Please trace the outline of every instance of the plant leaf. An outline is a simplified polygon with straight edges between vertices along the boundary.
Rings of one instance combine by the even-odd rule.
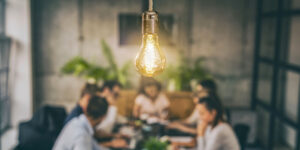
[[[61,72],[64,74],[72,74],[76,76],[78,76],[82,75],[84,71],[85,71],[90,67],[89,63],[85,61],[82,57],[81,57],[78,56],[74,58],[69,61],[62,67]]]
[[[101,42],[103,55],[104,55],[109,64],[112,69],[116,72],[118,71],[118,68],[116,63],[114,59],[114,56],[111,49],[108,45],[103,39]]]

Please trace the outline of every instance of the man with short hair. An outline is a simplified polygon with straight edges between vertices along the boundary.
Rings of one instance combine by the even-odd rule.
[[[68,116],[66,118],[64,122],[64,126],[65,125],[71,120],[76,117],[77,117],[82,114],[86,111],[89,101],[90,97],[93,95],[95,95],[98,89],[97,85],[93,84],[86,83],[82,90],[80,95],[80,99],[76,105],[72,110]]]
[[[94,134],[94,128],[104,119],[107,112],[108,106],[108,104],[105,98],[103,98],[96,96],[92,96],[89,98],[89,102],[86,111],[78,117],[73,118],[68,124],[66,124],[59,136],[53,148],[53,150],[101,150],[102,148],[98,145],[97,141],[93,138]]]
[[[87,83],[83,89],[81,94],[81,98],[75,108],[70,113],[65,121],[65,125],[71,120],[75,118],[78,118],[81,114],[85,113],[87,108],[87,104],[89,103],[89,98],[94,95],[96,95],[100,97],[104,97],[107,100],[108,104],[108,108],[107,115],[102,121],[95,129],[96,129],[95,138],[101,142],[100,144],[106,147],[121,148],[127,147],[127,144],[125,140],[121,139],[118,138],[121,137],[117,134],[111,134],[113,128],[115,124],[117,115],[116,99],[118,97],[121,86],[117,81],[106,81],[101,88],[94,84],[89,84]],[[108,139],[112,139],[108,141],[105,140]],[[104,140],[106,141],[101,141]]]

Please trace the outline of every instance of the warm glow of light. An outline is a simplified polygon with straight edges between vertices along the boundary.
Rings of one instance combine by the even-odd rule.
[[[163,71],[165,67],[166,61],[165,57],[159,46],[158,39],[158,35],[156,34],[144,34],[143,36],[141,50],[136,57],[136,62],[135,60],[137,70],[143,75],[146,76],[151,77],[158,74]]]

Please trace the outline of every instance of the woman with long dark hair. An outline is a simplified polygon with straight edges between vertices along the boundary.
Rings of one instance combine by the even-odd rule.
[[[216,83],[212,80],[211,79],[207,79],[199,82],[196,87],[196,90],[193,96],[193,102],[197,105],[199,98],[207,97],[208,96],[212,96],[219,100],[219,98],[217,94],[217,87]],[[195,109],[191,115],[186,119],[185,119],[184,123],[189,124],[197,124],[199,119],[199,114],[197,110]]]
[[[199,113],[201,122],[198,124],[197,131],[197,150],[240,150],[239,144],[234,132],[233,131],[230,125],[225,121],[223,113],[224,113],[222,105],[219,100],[217,100],[213,97],[206,97],[204,98],[200,98],[197,107],[197,109]]]
[[[193,94],[193,101],[195,105],[196,106],[198,103],[199,98],[208,97],[215,97],[215,99],[219,100],[219,98],[217,94],[217,87],[216,83],[213,80],[209,79],[199,81],[196,87],[196,91]],[[196,134],[197,132],[196,128],[195,128],[199,121],[199,115],[198,111],[195,107],[193,111],[190,115],[190,116],[185,119],[186,120],[174,122],[168,125],[169,128],[180,130],[180,131],[192,134]]]

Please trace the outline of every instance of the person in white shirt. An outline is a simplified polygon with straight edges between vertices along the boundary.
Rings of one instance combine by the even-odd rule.
[[[121,84],[119,82],[112,80],[110,81],[106,81],[103,85],[99,90],[99,92],[97,92],[97,95],[101,96],[106,98],[109,104],[109,106],[106,118],[98,125],[97,129],[105,132],[108,134],[110,134],[112,132],[113,128],[114,127],[117,120],[118,110],[116,106],[116,102],[121,88]]]
[[[94,138],[94,129],[105,117],[108,108],[108,104],[105,98],[101,98],[96,96],[93,96],[89,98],[89,103],[85,112],[79,116],[72,119],[65,125],[58,137],[52,150],[103,150],[107,148],[105,148],[100,146]]]
[[[123,148],[127,146],[127,145],[122,138],[124,137],[124,135],[112,133],[113,128],[114,128],[117,121],[118,113],[118,109],[116,105],[117,99],[119,97],[119,93],[121,89],[121,85],[119,82],[112,80],[108,81],[105,81],[105,82],[99,90],[98,89],[97,95],[101,97],[105,97],[109,105],[106,117],[104,119],[96,128],[95,134],[95,138],[100,141],[101,145],[106,147],[119,148]],[[101,141],[104,139],[112,139],[107,141]]]
[[[136,98],[135,101],[133,112],[134,117],[142,119],[146,119],[150,117],[156,117],[160,119],[166,119],[167,115],[168,115],[168,111],[170,104],[170,103],[168,99],[165,94],[161,92],[161,85],[159,82],[152,78],[148,77],[142,77],[140,85],[140,89],[139,94]]]
[[[201,81],[197,84],[195,93],[193,95],[193,101],[195,105],[196,106],[198,103],[199,98],[201,98],[209,96],[213,96],[217,98],[218,98],[217,93],[217,87],[214,81],[210,79],[206,79],[208,80],[203,80]],[[193,128],[192,126],[196,126],[199,121],[199,114],[196,108],[197,107],[195,107],[191,115],[189,117],[182,121],[177,121],[172,123],[168,125],[168,128],[178,129],[178,130],[189,133],[194,134],[196,134],[196,129],[195,127]]]
[[[215,82],[211,79],[207,79],[199,82],[196,87],[196,90],[193,96],[194,97],[193,101],[197,106],[199,98],[201,98],[209,96],[209,95],[214,96],[218,98],[217,86]],[[192,114],[186,119],[185,119],[184,123],[191,124],[197,124],[197,123],[199,119],[199,113],[197,113],[196,106]]]
[[[236,136],[230,125],[227,123],[225,121],[223,113],[223,108],[221,103],[213,97],[208,97],[199,99],[197,107],[197,109],[199,113],[201,122],[198,124],[197,131],[197,150],[240,150],[240,147]]]

